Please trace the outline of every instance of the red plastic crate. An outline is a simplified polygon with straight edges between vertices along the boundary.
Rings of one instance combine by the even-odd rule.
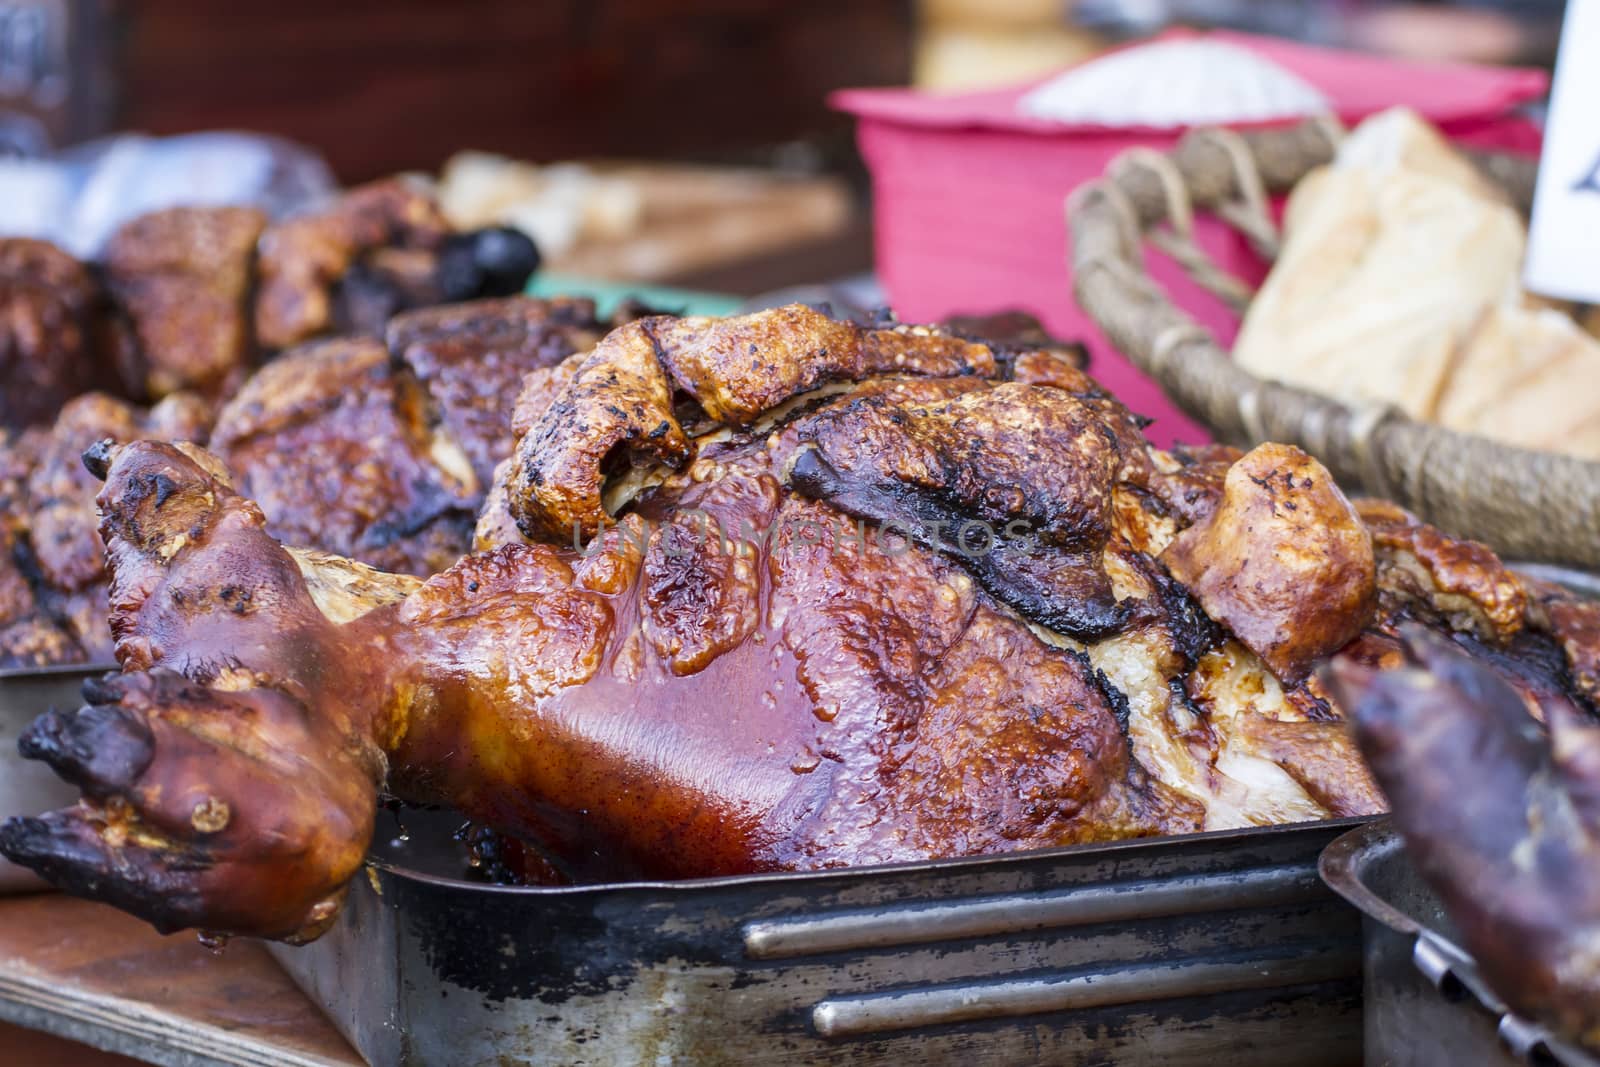
[[[879,277],[896,311],[907,321],[931,321],[953,313],[1019,308],[1033,312],[1057,335],[1089,342],[1096,377],[1138,411],[1157,419],[1150,432],[1157,444],[1205,440],[1206,434],[1115,352],[1072,299],[1063,201],[1078,184],[1099,177],[1116,154],[1137,145],[1169,150],[1182,131],[1064,126],[1020,115],[1014,105],[1038,81],[1004,90],[941,97],[912,90],[849,90],[834,94],[834,105],[859,117],[858,141],[874,181],[876,262]],[[1538,153],[1540,132],[1517,108],[1545,93],[1548,79],[1543,71],[1404,62],[1240,34],[1218,33],[1212,37],[1254,50],[1312,83],[1332,102],[1347,125],[1391,106],[1409,105],[1465,145]],[[1188,311],[1230,344],[1238,325],[1233,313],[1151,249],[1154,275]],[[1197,222],[1197,237],[1222,265],[1255,284],[1266,269],[1242,238],[1212,219]]]

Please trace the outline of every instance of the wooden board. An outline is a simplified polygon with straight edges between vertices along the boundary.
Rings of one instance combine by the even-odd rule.
[[[850,193],[844,182],[832,177],[784,178],[758,171],[676,165],[636,165],[595,169],[631,185],[643,199],[644,211],[638,230],[610,239],[584,238],[574,248],[549,256],[548,269],[568,275],[604,279],[664,283],[711,272],[738,268],[764,258],[776,258],[817,243],[837,241],[849,234],[856,219]],[[816,279],[804,274],[788,276],[785,281]],[[871,266],[869,258],[857,267]]]
[[[192,933],[163,937],[145,924],[107,907],[48,893],[0,899],[0,1020],[67,1038],[101,1049],[172,1067],[360,1067],[362,1060],[280,969],[260,944],[236,940],[218,953],[200,945]]]

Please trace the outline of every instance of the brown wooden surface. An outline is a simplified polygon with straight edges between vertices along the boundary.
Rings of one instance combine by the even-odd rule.
[[[849,120],[828,110],[823,99],[830,89],[851,85],[903,83],[910,75],[911,19],[909,0],[810,0],[803,4],[748,0],[354,0],[333,4],[315,0],[123,0],[120,119],[128,126],[162,134],[221,127],[258,129],[298,138],[324,151],[343,180],[357,180],[405,168],[435,168],[453,151],[469,146],[537,160],[593,155],[691,157],[829,133],[848,136]]]
[[[783,259],[810,246],[839,242],[855,229],[864,228],[845,182],[831,177],[785,178],[745,169],[653,164],[605,169],[613,177],[632,184],[643,200],[643,219],[635,231],[612,238],[592,237],[548,258],[547,270],[575,277],[676,284],[710,273],[734,271],[761,260]],[[783,283],[812,279],[805,275],[789,275]]]
[[[134,1067],[141,1062],[124,1056],[104,1052],[45,1033],[0,1022],[0,1062],[11,1064],[24,1064],[30,1067]]]
[[[224,1063],[359,1066],[361,1060],[315,1006],[306,999],[258,943],[235,941],[218,953],[201,946],[192,933],[163,937],[144,924],[110,908],[53,894],[0,898],[0,1016],[133,1053],[152,1062],[173,1062],[180,1048]],[[0,1063],[50,1063],[51,1043],[35,1041],[40,1058],[12,1055],[5,1042],[16,1034],[0,1030]],[[85,1053],[59,1062],[108,1067],[119,1060],[98,1060]]]

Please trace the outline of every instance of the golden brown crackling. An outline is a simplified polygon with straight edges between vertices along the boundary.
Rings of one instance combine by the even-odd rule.
[[[633,588],[638,579],[645,552],[650,545],[651,533],[647,523],[638,514],[630,514],[619,519],[617,525],[610,527],[591,543],[582,548],[582,559],[574,564],[574,582],[580,588],[612,596],[620,595]]]
[[[566,383],[537,416],[517,445],[510,489],[511,510],[526,536],[560,542],[595,536],[606,517],[600,498],[608,460],[616,450],[637,450],[663,463],[678,467],[689,460],[692,447],[673,413],[671,384],[663,373],[645,319],[615,330],[571,371]]]
[[[685,317],[645,320],[659,351],[662,364],[674,384],[696,400],[709,418],[720,424],[744,425],[778,402],[830,381],[855,381],[872,375],[893,374],[941,377],[969,374],[990,378],[997,372],[993,354],[986,346],[921,328],[902,326],[877,331],[830,318],[803,305],[795,304],[729,319]]]
[[[254,353],[249,302],[253,285],[256,244],[268,220],[263,212],[250,207],[175,207],[135,217],[111,235],[103,256],[110,288],[130,317],[146,371],[143,384],[149,396],[158,398],[180,389],[196,389],[215,396],[229,386],[245,371]]]
[[[1013,519],[1036,521],[1036,532],[1050,543],[1085,543],[1099,548],[1107,535],[1111,487],[1123,459],[1097,413],[1071,394],[1008,383],[918,405],[891,395],[850,398],[807,420],[799,438],[817,449],[836,470],[949,495],[971,517],[1002,526]],[[987,447],[972,447],[980,439]]]
[[[255,333],[260,344],[267,348],[286,348],[337,328],[335,289],[340,279],[361,256],[390,247],[428,251],[440,244],[450,228],[429,192],[405,179],[388,179],[359,187],[340,196],[326,208],[276,222],[265,230],[259,243],[259,281],[254,310]]]
[[[1375,567],[1371,537],[1354,509],[1319,463],[1293,446],[1267,444],[1256,448],[1229,468],[1221,502],[1210,518],[1182,532],[1160,557],[1173,576],[1189,588],[1213,619],[1227,627],[1281,679],[1298,682],[1316,663],[1353,639],[1371,620],[1375,604]]]
[[[511,428],[514,439],[519,440],[526,435],[547,409],[570,385],[588,358],[589,351],[580,351],[551,366],[538,368],[525,375],[513,406]]]
[[[1114,489],[1123,473],[1135,467],[1107,415],[1095,402],[1058,390],[1005,382],[924,405],[897,402],[893,396],[867,396],[836,403],[806,420],[797,432],[801,447],[787,465],[790,483],[801,492],[865,520],[909,531],[921,542],[952,552],[991,594],[1030,620],[1081,639],[1105,635],[1124,621],[1100,558],[1111,534]]]
[[[997,372],[992,353],[985,346],[911,326],[875,331],[833,320],[799,304],[728,319],[654,317],[633,321],[613,332],[577,366],[554,371],[519,403],[529,427],[518,444],[510,504],[526,537],[548,539],[595,535],[606,515],[600,498],[609,460],[625,462],[635,454],[675,467],[686,463],[693,452],[674,405],[679,393],[689,397],[711,422],[739,426],[787,399],[824,383],[889,374],[937,377],[968,375],[991,377]]]
[[[1446,619],[1453,628],[1469,630],[1494,643],[1504,643],[1522,629],[1528,601],[1521,581],[1488,547],[1477,542],[1453,538],[1393,504],[1371,499],[1358,499],[1355,507],[1371,531],[1379,565],[1379,584],[1383,592],[1411,600]]]
[[[656,527],[642,561],[641,590],[643,633],[674,675],[692,675],[704,669],[712,660],[749,638],[760,622],[759,558],[737,541],[743,530],[769,530],[781,498],[778,483],[769,475],[718,479],[704,492],[684,499],[685,508]]]
[[[1085,371],[1075,353],[1046,349],[1032,349],[1016,354],[1011,363],[1010,380],[1025,384],[1053,387],[1077,394],[1089,394],[1098,391],[1098,386]]]
[[[942,656],[933,680],[934,696],[916,724],[919,743],[899,773],[927,779],[916,829],[937,841],[981,827],[1020,848],[1040,847],[1112,837],[1191,832],[1204,825],[1204,807],[1152,778],[1132,757],[1129,740],[1086,661],[1049,650],[1026,631],[981,605],[961,640]],[[971,783],[985,779],[998,783],[995,789],[974,790]]]

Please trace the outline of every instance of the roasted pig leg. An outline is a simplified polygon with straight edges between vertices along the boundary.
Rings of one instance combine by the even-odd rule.
[[[1376,811],[1383,800],[1345,738],[1341,711],[1312,668],[1339,650],[1378,665],[1395,659],[1401,619],[1500,618],[1472,640],[1520,670],[1523,639],[1560,659],[1562,649],[1495,605],[1527,606],[1490,556],[1486,583],[1461,581],[1462,550],[1395,515],[1379,552],[1365,520],[1310,456],[1281,446],[1174,456],[1150,448],[1133,417],[1059,353],[1007,354],[934,328],[860,328],[793,306],[731,320],[645,318],[618,329],[593,350],[529,374],[513,420],[522,435],[479,527],[480,550],[424,582],[281,546],[211,454],[149,442],[91,451],[113,580],[110,616],[124,675],[89,689],[84,710],[42,718],[24,744],[84,789],[81,805],[0,828],[0,851],[76,891],[112,900],[159,924],[302,940],[325,928],[367,845],[377,791],[448,806],[532,845],[571,879],[712,875],[926,859]]]
[[[101,501],[113,571],[112,617],[125,674],[88,689],[85,710],[40,719],[23,744],[85,790],[79,808],[7,824],[0,847],[68,888],[103,896],[158,923],[298,939],[317,933],[366,847],[379,784],[416,801],[450,803],[484,822],[534,839],[575,877],[730,873],[917,858],[1200,828],[1204,807],[1148,776],[1138,764],[1104,683],[1085,659],[1045,646],[1022,622],[983,602],[960,568],[931,554],[857,558],[815,538],[844,536],[825,507],[780,493],[767,471],[724,477],[691,502],[730,532],[780,519],[766,561],[701,550],[695,519],[666,513],[648,534],[642,518],[610,529],[588,553],[518,543],[467,559],[412,591],[370,574],[366,591],[325,573],[329,560],[290,554],[267,534],[258,508],[229,491],[206,455],[145,442],[118,451]]]

